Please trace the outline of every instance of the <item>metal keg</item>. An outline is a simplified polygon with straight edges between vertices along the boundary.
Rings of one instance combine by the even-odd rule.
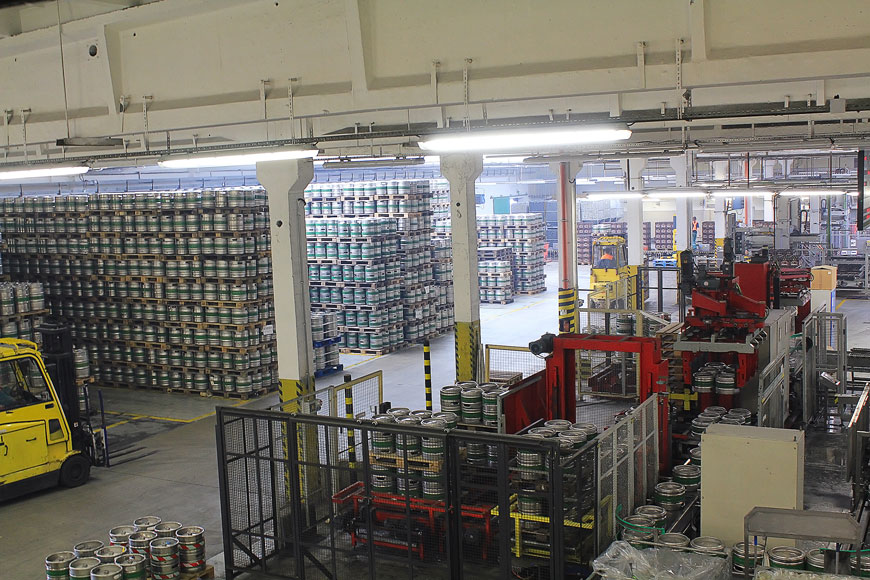
[[[116,558],[127,553],[127,547],[122,545],[109,545],[101,548],[95,552],[95,556],[103,563],[114,563]]]
[[[582,448],[586,442],[586,434],[582,432],[568,429],[570,430],[559,432],[557,436],[561,440],[565,440],[570,441],[572,450],[574,450]]]
[[[480,424],[482,419],[482,412],[483,402],[482,398],[483,392],[479,387],[470,387],[461,391],[461,414],[463,422],[469,424]]]
[[[710,425],[714,423],[713,418],[699,416],[692,420],[691,425],[691,429],[692,435],[696,437],[700,437],[706,430]]]
[[[656,504],[668,511],[676,511],[682,508],[685,503],[686,488],[681,484],[674,482],[663,482],[656,485],[654,489],[654,498]]]
[[[579,431],[586,434],[587,441],[595,438],[598,434],[598,427],[593,423],[575,423],[571,426],[571,430]]]
[[[420,437],[422,454],[424,459],[432,461],[443,460],[445,451],[444,446],[445,438],[441,435],[432,436],[424,435]],[[426,418],[421,421],[421,426],[426,428],[442,430],[446,429],[446,422],[440,419],[432,418]]]
[[[691,464],[694,465],[701,466],[701,446],[691,448],[689,452]]]
[[[544,515],[544,506],[543,499],[534,495],[536,491],[534,487],[529,487],[519,491],[517,499],[517,508],[520,513],[526,516],[530,516],[540,518]],[[543,522],[532,520],[522,520],[521,527],[529,530],[539,528]]]
[[[690,543],[690,539],[685,535],[681,533],[665,533],[659,535],[657,543],[662,545],[668,549],[677,550],[688,547]]]
[[[395,493],[395,485],[396,475],[394,469],[381,465],[373,464],[370,466],[371,472],[371,487],[372,491],[382,493]]]
[[[69,579],[83,579],[90,580],[92,570],[101,564],[100,560],[94,556],[74,559],[69,565]]]
[[[177,522],[161,522],[155,526],[153,530],[157,533],[157,538],[168,537],[175,538],[175,532],[182,527],[183,527],[181,523]]]
[[[396,478],[396,487],[397,493],[409,497],[420,497],[421,489],[420,472],[415,470],[411,470],[406,467],[398,472]]]
[[[201,571],[205,569],[205,548],[204,529],[198,526],[186,526],[176,531],[176,537],[179,542],[178,547],[180,570],[183,573],[191,573]]]
[[[804,551],[794,547],[782,546],[770,548],[767,553],[770,567],[775,568],[793,569],[802,570],[805,568],[806,555]]]
[[[76,553],[69,551],[64,551],[51,554],[45,558],[46,580],[67,580],[69,577],[69,571],[70,563],[76,559]]]
[[[390,432],[371,430],[372,450],[375,455],[392,454],[394,451],[394,434]],[[392,416],[385,414],[372,416],[372,421],[378,424],[390,424],[396,422]]]
[[[458,386],[450,385],[442,387],[440,391],[441,409],[442,412],[446,412],[461,413],[461,388]]]
[[[541,435],[545,438],[552,438],[556,437],[556,431],[550,428],[546,427],[535,427],[528,430],[529,434],[537,435]]]
[[[157,538],[157,534],[152,529],[147,531],[139,531],[135,532],[129,536],[128,551],[133,554],[140,554],[148,558],[149,554],[149,546],[151,541]]]
[[[673,468],[673,481],[680,484],[684,485],[688,492],[694,492],[700,487],[701,479],[701,469],[698,465],[678,465]]]
[[[724,543],[717,538],[710,536],[700,536],[692,539],[689,546],[697,551],[712,555],[723,557],[727,556]]]
[[[154,538],[150,543],[150,560],[152,575],[155,579],[161,579],[167,576],[177,575],[179,570],[179,542],[177,538],[171,537]]]
[[[711,419],[714,423],[718,422],[723,416],[717,413],[707,410],[705,410],[698,415],[698,417],[707,419]]]
[[[121,566],[114,563],[103,563],[91,570],[90,580],[123,580],[123,569]]]
[[[715,381],[715,389],[717,394],[726,395],[732,395],[737,394],[739,390],[736,385],[736,375],[729,372],[720,372],[716,374]]]
[[[716,375],[706,370],[696,372],[693,376],[693,391],[697,393],[712,393],[715,385]]]
[[[395,439],[395,446],[397,454],[401,455],[406,451],[408,455],[419,455],[421,452],[421,444],[420,437],[416,435],[404,434],[396,434]],[[412,427],[420,425],[421,419],[408,415],[402,417],[397,420],[397,424],[407,427]]]
[[[754,573],[755,565],[763,565],[765,552],[764,546],[757,544],[750,544],[747,551],[744,541],[735,544],[732,550],[732,566],[734,570],[741,573],[744,572],[744,567],[750,574]]]
[[[825,572],[826,560],[825,552],[820,549],[811,549],[806,554],[806,570],[816,572]]]
[[[137,532],[152,530],[162,521],[160,517],[154,516],[145,516],[134,520],[133,524]]]
[[[659,505],[643,505],[637,507],[635,510],[635,515],[639,515],[650,519],[654,522],[653,527],[660,528],[664,528],[667,518],[667,511]]]
[[[703,413],[714,414],[720,417],[724,415],[728,412],[724,407],[718,406],[707,406],[703,411]]]
[[[397,419],[403,416],[407,416],[410,412],[410,408],[400,407],[394,407],[388,410],[387,409],[387,414]]]
[[[446,429],[453,429],[457,427],[458,422],[459,418],[456,413],[447,411],[443,411],[441,412],[433,413],[432,418],[436,419],[440,419],[446,423]]]
[[[870,553],[862,553],[862,557],[860,563],[860,568],[859,570],[857,556],[853,553],[850,557],[850,568],[852,575],[862,577],[870,577]]]
[[[652,542],[654,537],[653,520],[639,515],[632,515],[625,518],[621,521],[622,533],[622,539],[628,542],[635,548],[642,549],[646,547],[645,542]]]
[[[105,546],[104,542],[97,540],[90,540],[92,541],[87,541],[76,544],[73,549],[78,558],[83,558],[94,557],[97,550]]]
[[[520,472],[520,478],[524,480],[535,480],[542,476],[544,465],[544,457],[540,450],[535,449],[518,447],[516,456],[518,465]],[[546,439],[542,434],[528,433],[521,436],[530,439]]]
[[[752,413],[749,409],[741,408],[732,408],[728,413],[728,415],[738,417],[742,417],[744,421],[744,424],[749,424],[751,421]]]
[[[549,420],[544,423],[544,427],[549,428],[553,430],[557,433],[571,429],[572,424],[570,421],[562,419],[552,419],[554,420]]]

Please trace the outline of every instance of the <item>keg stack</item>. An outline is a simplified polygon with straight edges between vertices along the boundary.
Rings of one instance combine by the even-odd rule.
[[[403,344],[401,293],[398,281],[400,274],[400,263],[398,259],[398,238],[395,219],[367,217],[358,219],[337,217],[313,217],[306,220],[311,304],[313,309],[335,311],[341,339],[339,345],[343,352],[380,354],[393,350]]]
[[[265,192],[255,188],[8,198],[3,201],[0,225],[8,240],[6,262],[12,280],[37,280],[44,285],[46,300],[52,313],[71,323],[75,343],[86,347],[92,373],[103,385],[151,387],[174,390],[248,394],[274,388],[277,384],[268,210]]]
[[[479,262],[479,271],[480,303],[489,303],[507,304],[513,302],[513,274],[510,261],[502,260],[486,260]]]
[[[447,328],[445,302],[452,300],[446,284],[434,284],[431,244],[431,211],[429,207],[429,182],[425,180],[398,180],[394,181],[315,184],[306,189],[307,232],[309,243],[309,267],[313,303],[328,304],[339,311],[339,326],[344,327],[345,341],[343,351],[379,354],[400,348],[406,342],[418,342],[435,335],[438,327]],[[355,233],[372,223],[390,223],[392,227],[383,231],[390,239],[368,239],[373,233]],[[373,304],[386,316],[373,323],[362,316],[368,327],[353,317],[359,311],[370,311]],[[362,293],[342,292],[344,288],[362,288]],[[378,242],[383,252],[377,250],[365,249]],[[338,272],[333,265],[353,266]],[[341,315],[351,314],[351,320],[342,322]],[[323,266],[330,266],[328,280]],[[347,243],[347,248],[338,245],[333,249],[332,244]],[[357,243],[363,245],[357,257]],[[342,284],[335,284],[338,275]],[[373,337],[377,344],[370,345]]]
[[[64,580],[76,578],[95,580],[175,580],[186,574],[193,574],[206,571],[204,529],[198,526],[184,526],[177,522],[165,522],[155,516],[145,516],[134,521],[133,525],[120,525],[108,531],[109,545],[100,540],[91,540],[77,543],[73,550],[52,553],[45,558],[46,576],[47,580]]]
[[[546,291],[544,268],[545,262],[544,249],[546,241],[546,225],[541,214],[534,213],[480,216],[477,221],[479,245],[484,246],[503,246],[511,248],[513,255],[513,266],[514,294],[527,295],[540,293]]]
[[[339,362],[339,343],[342,337],[338,329],[336,312],[325,311],[311,312],[311,326],[314,345],[315,377],[320,377],[340,371],[344,368]]]
[[[33,341],[41,345],[41,337],[37,329],[42,323],[44,318],[49,312],[46,306],[43,283],[37,282],[19,282],[15,283],[4,282],[0,284],[0,335],[4,338],[18,338]]]
[[[436,334],[442,334],[453,331],[454,321],[453,259],[451,241],[432,235],[431,259],[434,281],[431,288],[437,298],[436,315]]]

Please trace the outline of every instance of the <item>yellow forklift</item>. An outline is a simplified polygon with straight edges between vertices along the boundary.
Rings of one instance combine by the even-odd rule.
[[[94,433],[87,415],[81,417],[75,379],[72,343],[69,328],[61,325],[47,324],[38,329],[43,335],[43,355],[38,351],[35,342],[17,339],[0,339],[0,500],[55,486],[76,487],[88,481],[92,465],[106,465],[105,427]]]
[[[639,309],[643,307],[645,299],[638,300],[639,295],[638,280],[638,266],[628,266],[626,240],[620,236],[603,236],[592,240],[592,253],[593,257],[590,278],[592,291],[588,296],[590,308],[625,309]]]

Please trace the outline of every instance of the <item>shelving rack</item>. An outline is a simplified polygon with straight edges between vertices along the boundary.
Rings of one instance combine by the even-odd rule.
[[[268,209],[265,192],[257,188],[226,189],[9,198],[3,201],[0,227],[7,233],[7,271],[13,280],[38,280],[44,284],[47,305],[53,314],[71,323],[75,343],[87,349],[93,375],[101,385],[246,397],[277,388]]]

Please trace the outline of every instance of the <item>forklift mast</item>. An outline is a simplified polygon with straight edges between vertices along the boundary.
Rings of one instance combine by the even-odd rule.
[[[41,351],[43,360],[70,426],[77,425],[80,418],[79,405],[75,379],[74,357],[70,327],[57,321],[47,321],[37,329],[42,335],[43,341]]]

